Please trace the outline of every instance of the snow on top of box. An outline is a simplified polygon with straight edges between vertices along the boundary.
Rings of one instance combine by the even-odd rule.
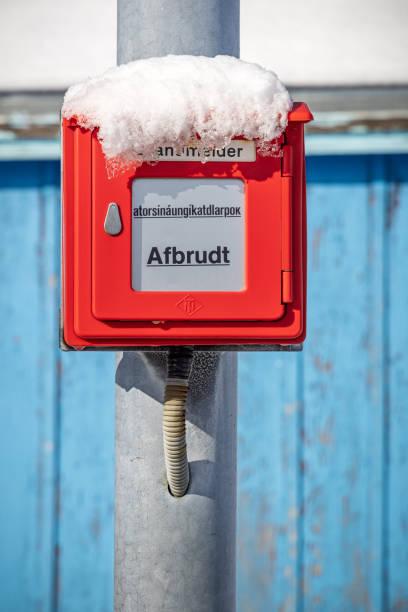
[[[286,89],[274,73],[257,65],[228,56],[219,56],[212,58],[197,56],[170,56],[138,60],[111,69],[99,76],[70,87],[65,96],[62,112],[65,119],[74,118],[83,127],[91,129],[98,128],[98,136],[108,162],[116,160],[125,165],[131,163],[157,159],[158,147],[165,145],[179,149],[194,142],[200,148],[220,148],[228,145],[233,137],[240,136],[246,139],[257,139],[258,148],[265,154],[274,150],[270,143],[283,132],[287,124],[287,115],[292,105],[290,97]]]

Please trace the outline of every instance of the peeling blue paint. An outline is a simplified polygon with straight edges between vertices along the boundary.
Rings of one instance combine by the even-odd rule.
[[[239,363],[239,433],[238,592],[239,612],[408,610],[408,502],[405,493],[408,469],[408,356],[408,282],[408,155],[353,155],[308,158],[309,202],[309,333],[303,354],[242,354]],[[113,575],[114,431],[114,356],[108,353],[62,354],[57,350],[59,274],[59,165],[57,161],[0,162],[0,312],[3,323],[1,339],[0,482],[0,609],[26,612],[37,611],[95,612],[112,610]]]

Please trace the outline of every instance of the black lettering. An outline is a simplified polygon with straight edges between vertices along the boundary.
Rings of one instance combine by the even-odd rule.
[[[181,250],[174,246],[167,246],[160,251],[156,246],[152,247],[147,262],[147,266],[160,266],[164,265],[169,266],[192,265],[230,265],[230,251],[228,247],[219,245],[211,251],[203,250]]]
[[[228,157],[235,157],[236,153],[236,149],[233,147],[229,147],[227,151],[228,155]]]
[[[200,251],[195,251],[195,257],[196,263],[201,264],[206,264],[207,262],[207,251],[203,251],[202,254],[201,258],[200,255]]]
[[[173,263],[176,264],[183,264],[185,260],[185,255],[183,251],[177,250],[177,248],[175,247],[173,247],[172,252]]]
[[[162,265],[162,260],[159,251],[157,247],[152,247],[148,260],[147,265],[151,265],[153,262],[157,262],[157,265]]]
[[[213,264],[220,264],[221,262],[221,246],[216,246],[218,247],[214,250],[210,251],[208,255],[209,262]]]
[[[165,263],[165,264],[169,264],[171,248],[172,247],[168,246],[164,249]]]

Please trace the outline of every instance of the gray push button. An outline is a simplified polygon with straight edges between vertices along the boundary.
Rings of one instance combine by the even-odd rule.
[[[119,206],[115,203],[109,203],[104,223],[104,229],[106,233],[112,236],[118,235],[122,229],[122,223],[120,215]]]

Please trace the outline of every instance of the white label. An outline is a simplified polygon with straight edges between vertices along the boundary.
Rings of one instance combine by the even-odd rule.
[[[141,179],[133,180],[132,189],[132,286],[134,290],[149,291],[238,291],[243,289],[245,284],[245,202],[244,183],[239,179]]]
[[[158,157],[160,161],[200,161],[231,162],[252,162],[256,161],[256,149],[254,141],[238,140],[234,140],[225,148],[213,150],[209,149],[205,149],[201,151],[194,145],[188,146],[184,146],[178,153],[173,146],[161,146],[158,150]]]

